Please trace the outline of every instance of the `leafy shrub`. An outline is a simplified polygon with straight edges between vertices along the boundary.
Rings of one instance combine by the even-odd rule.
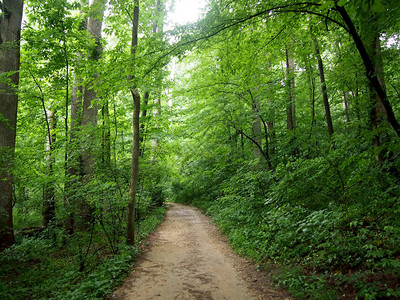
[[[208,188],[213,193],[207,193],[207,184],[213,184],[218,181],[201,180],[201,174],[196,174],[198,180],[203,182],[204,188],[192,193],[184,185],[180,186],[182,196],[186,192],[185,201],[191,202],[212,216],[237,252],[250,257],[259,262],[275,262],[282,266],[287,266],[277,278],[280,283],[288,287],[294,296],[301,298],[308,297],[332,299],[344,294],[368,298],[393,296],[397,295],[400,264],[398,257],[400,250],[400,202],[398,196],[400,187],[394,178],[371,161],[368,152],[351,155],[342,150],[331,150],[328,156],[309,159],[297,159],[278,165],[274,174],[254,168],[254,165],[244,163],[216,186]],[[380,277],[387,285],[381,284]]]

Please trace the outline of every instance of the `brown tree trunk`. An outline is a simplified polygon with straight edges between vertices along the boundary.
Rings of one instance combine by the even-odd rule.
[[[311,103],[311,122],[310,127],[309,138],[311,138],[313,131],[313,129],[316,123],[315,120],[315,79],[313,73],[312,63],[310,58],[307,54],[307,57],[306,72],[309,83],[309,87]]]
[[[12,171],[14,160],[17,118],[18,97],[16,88],[18,87],[19,81],[20,55],[20,35],[23,10],[23,0],[3,0],[1,5],[0,20],[0,75],[4,76],[6,74],[9,79],[11,84],[4,82],[0,82],[0,250],[11,246],[14,242],[13,224],[12,215],[12,195],[13,173]]]
[[[146,124],[144,123],[143,122],[140,126],[140,142],[141,146],[139,156],[142,157],[144,156],[145,147],[144,142],[144,138],[146,134]],[[143,107],[141,115],[142,118],[145,119],[147,117],[149,97],[150,95],[149,91],[144,93],[143,102]]]
[[[252,118],[253,116],[252,125],[252,129],[255,142],[260,146],[262,145],[261,125],[259,113],[259,105],[260,105],[259,101],[254,101],[253,99],[252,108]],[[259,160],[261,156],[262,152],[261,152],[260,148],[253,143],[253,152],[254,158]]]
[[[43,198],[44,202],[43,203],[44,207],[43,214],[43,224],[46,228],[55,218],[55,191],[53,181],[52,179],[54,171],[53,169],[54,161],[54,143],[56,139],[55,128],[56,130],[56,119],[53,111],[50,111],[48,118],[49,128],[48,140],[47,145],[47,164],[48,174],[47,172],[48,179],[45,185],[44,189]]]
[[[373,107],[370,114],[372,129],[374,132],[373,145],[377,152],[376,159],[377,162],[382,162],[386,153],[383,149],[381,149],[383,139],[389,140],[388,136],[383,137],[381,133],[379,132],[379,128],[387,125],[387,120],[385,117],[385,109],[381,101],[379,101],[379,98],[372,85],[370,83],[370,93],[371,103]],[[380,84],[386,92],[386,87],[383,72],[383,67],[382,63],[380,45],[379,35],[380,34],[376,33],[371,44],[372,55],[375,59],[373,60],[376,73]]]
[[[331,138],[334,132],[332,120],[331,116],[330,107],[325,79],[325,77],[322,58],[321,57],[318,41],[314,38],[313,41],[317,58],[321,85],[321,89],[325,111],[327,125],[328,129],[328,133]]]
[[[133,99],[134,103],[133,120],[133,133],[132,154],[131,171],[129,193],[128,213],[127,218],[127,243],[130,245],[134,245],[135,241],[135,232],[134,228],[135,218],[136,195],[137,185],[139,177],[139,157],[140,135],[139,123],[140,101],[140,95],[136,89],[132,89],[131,92]]]
[[[135,245],[135,231],[134,227],[135,219],[136,193],[139,174],[139,159],[140,137],[140,128],[139,124],[140,108],[140,95],[135,85],[131,89],[134,107],[133,116],[133,131],[132,154],[131,171],[129,193],[129,199],[127,213],[127,244],[131,245]],[[132,60],[134,59],[138,42],[139,9],[139,0],[135,0],[134,16],[132,22],[132,31],[131,54]],[[133,73],[128,78],[131,83],[134,78]],[[133,66],[131,66],[131,72],[133,72]]]
[[[296,118],[295,95],[294,90],[295,86],[294,73],[294,64],[293,55],[289,46],[287,46],[286,51],[286,77],[287,75],[286,81],[288,93],[286,106],[287,122],[287,128],[291,131],[293,131],[296,125]]]
[[[91,36],[91,38],[95,40],[96,46],[91,51],[89,58],[89,60],[96,62],[99,60],[102,52],[102,47],[100,42],[102,29],[102,23],[105,7],[105,0],[91,0],[89,4],[94,10],[90,18],[89,16],[87,28]],[[89,81],[88,85],[85,88],[83,101],[82,124],[83,127],[89,127],[90,135],[97,125],[98,105],[95,101],[97,97],[96,85],[98,77],[96,70],[93,75],[93,79]],[[86,151],[83,151],[83,161],[84,173],[88,178],[88,179],[92,177],[94,169],[94,161],[93,150],[88,147]],[[90,140],[92,137],[88,137]]]
[[[106,101],[102,108],[103,127],[102,138],[102,162],[104,166],[110,166],[111,152],[111,146],[110,135],[111,137],[110,128],[110,127],[109,104],[108,99],[104,100]]]
[[[299,152],[298,148],[296,145],[296,139],[294,130],[296,127],[296,115],[295,92],[295,75],[293,54],[292,51],[293,44],[286,46],[286,77],[287,95],[286,106],[287,124],[287,128],[289,131],[291,148],[292,148],[290,156],[297,156]]]
[[[98,105],[96,101],[97,96],[96,85],[98,78],[97,72],[95,70],[92,80],[90,80],[84,91],[82,113],[82,121],[81,123],[83,131],[88,135],[85,138],[87,142],[82,153],[83,169],[83,183],[86,184],[92,179],[94,173],[95,151],[93,141],[97,125]],[[89,4],[93,11],[88,20],[87,27],[92,39],[94,39],[96,45],[89,55],[89,60],[96,62],[99,60],[102,52],[102,47],[100,42],[102,29],[102,21],[104,13],[106,0],[90,0]],[[87,229],[91,219],[91,208],[88,202],[83,199],[79,199],[78,208],[80,218],[76,225],[79,230],[85,230]]]

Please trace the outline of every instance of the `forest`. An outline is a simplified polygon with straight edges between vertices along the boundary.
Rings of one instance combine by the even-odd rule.
[[[294,299],[394,299],[400,296],[400,5],[397,0],[236,0],[208,0],[202,16],[196,22],[180,25],[167,20],[175,1],[154,0],[0,0],[0,299],[104,299],[122,282],[146,238],[163,220],[167,201],[196,206],[212,218],[237,253],[249,258],[269,274],[276,285],[285,287]]]

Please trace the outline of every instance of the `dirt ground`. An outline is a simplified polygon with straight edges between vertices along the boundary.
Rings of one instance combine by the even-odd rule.
[[[225,238],[209,218],[195,208],[169,202],[165,220],[150,237],[148,244],[138,259],[136,265],[122,286],[112,295],[112,299],[178,299],[265,299],[290,299],[285,292],[276,290],[272,287],[265,273],[257,271],[255,265],[235,254],[230,248]]]

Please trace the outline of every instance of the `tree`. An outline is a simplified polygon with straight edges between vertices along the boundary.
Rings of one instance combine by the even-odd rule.
[[[18,97],[17,90],[19,82],[20,54],[20,35],[23,10],[23,0],[5,0],[0,3],[1,14],[0,12],[0,116],[0,163],[1,167],[0,172],[0,250],[4,248],[8,247],[14,243],[14,239],[12,213],[12,202],[13,166],[16,132]]]
[[[140,141],[140,127],[139,123],[140,111],[140,94],[136,86],[133,82],[135,76],[131,73],[128,78],[129,83],[133,85],[130,89],[134,104],[132,121],[133,127],[132,152],[131,171],[130,175],[129,196],[127,215],[127,243],[130,245],[134,245],[135,241],[135,232],[134,228],[135,218],[135,213],[136,193],[139,176],[139,163]],[[134,0],[134,10],[132,22],[132,32],[131,49],[130,53],[132,62],[134,60],[138,43],[139,15],[139,0]],[[131,65],[131,72],[133,72],[133,65]]]
[[[102,52],[101,38],[102,28],[102,22],[105,9],[106,0],[89,0],[90,14],[87,23],[87,28],[93,43],[88,56],[90,73],[87,83],[83,88],[82,111],[81,124],[85,142],[82,146],[82,150],[83,183],[87,185],[94,176],[95,164],[95,153],[93,145],[93,139],[95,136],[95,130],[97,126],[98,112],[97,86],[99,82],[98,74],[96,68]],[[81,230],[86,230],[92,217],[91,206],[85,199],[79,199],[78,204],[78,210],[79,220],[76,227]]]
[[[43,193],[43,200],[44,204],[43,215],[43,226],[48,227],[55,219],[55,189],[53,181],[54,179],[54,166],[55,160],[54,149],[54,145],[56,138],[55,129],[56,131],[56,119],[54,111],[49,111],[46,115],[46,117],[48,113],[48,140],[46,149],[48,153],[46,159],[48,171]]]
[[[330,107],[325,79],[325,75],[324,70],[323,63],[322,59],[318,42],[316,38],[313,38],[313,42],[315,47],[315,52],[317,57],[319,74],[321,85],[321,90],[323,98],[323,102],[324,106],[327,125],[328,129],[328,133],[331,138],[334,132],[331,114]]]
[[[292,44],[286,46],[286,74],[287,96],[286,112],[287,116],[287,129],[292,132],[296,126],[296,114],[295,91],[295,75],[294,60],[293,55]]]
[[[395,131],[398,137],[400,137],[400,124],[397,119],[394,113],[392,106],[388,100],[387,95],[385,88],[379,80],[377,73],[380,71],[377,71],[373,63],[373,59],[368,52],[365,44],[362,40],[355,26],[353,21],[350,17],[345,7],[338,4],[338,2],[335,2],[335,9],[340,15],[343,21],[346,25],[349,33],[352,38],[364,64],[366,73],[366,76],[377,95],[385,110],[386,117],[388,121],[392,127]]]

